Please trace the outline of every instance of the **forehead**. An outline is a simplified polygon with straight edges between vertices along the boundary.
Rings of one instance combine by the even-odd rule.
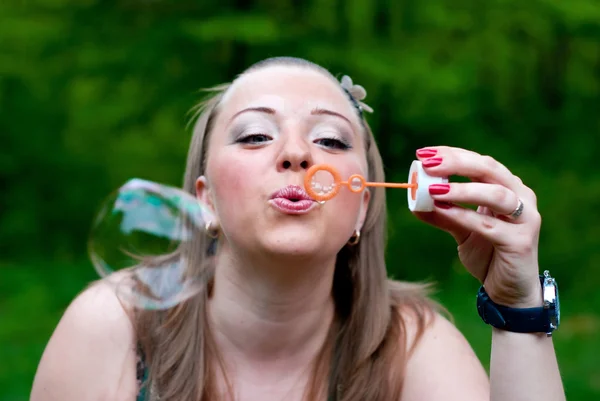
[[[356,111],[339,84],[330,77],[319,71],[310,68],[299,66],[269,66],[243,74],[234,82],[225,95],[221,102],[222,114],[231,115],[242,109],[249,107],[270,107],[283,114],[302,113],[308,113],[315,108],[325,108],[342,113],[357,124],[359,123]]]

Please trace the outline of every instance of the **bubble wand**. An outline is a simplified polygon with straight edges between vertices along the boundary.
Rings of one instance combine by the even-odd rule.
[[[341,175],[333,166],[326,164],[320,164],[312,166],[307,172],[304,181],[304,185],[308,195],[317,201],[321,202],[325,202],[332,199],[338,194],[342,187],[347,187],[352,193],[359,193],[368,187],[376,187],[408,189],[408,202],[409,210],[414,211],[428,212],[434,210],[434,206],[433,199],[430,195],[428,189],[431,184],[448,183],[448,177],[437,177],[431,176],[425,172],[420,161],[416,160],[412,162],[407,183],[368,182],[361,174],[353,174],[345,181],[343,181]],[[326,174],[330,176],[327,178],[328,183],[322,183],[323,179],[317,179],[318,173],[321,177]]]

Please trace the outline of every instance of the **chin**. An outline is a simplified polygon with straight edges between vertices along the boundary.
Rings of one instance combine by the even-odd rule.
[[[261,247],[265,252],[273,255],[306,258],[324,256],[329,252],[332,256],[336,254],[338,250],[334,248],[330,242],[325,240],[322,235],[315,235],[314,232],[290,232],[282,233],[274,232],[269,235],[261,237]]]

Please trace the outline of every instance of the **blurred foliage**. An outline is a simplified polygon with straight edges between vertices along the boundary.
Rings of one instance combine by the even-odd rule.
[[[600,174],[595,143],[600,129],[600,5],[597,0],[498,0],[478,1],[456,0],[310,0],[203,1],[179,0],[5,0],[0,2],[0,199],[0,362],[0,401],[26,400],[38,358],[63,309],[90,278],[94,277],[85,257],[85,240],[93,214],[104,196],[133,176],[176,185],[181,183],[190,132],[185,129],[190,109],[199,99],[198,89],[226,82],[255,61],[274,55],[298,56],[320,63],[336,75],[348,74],[368,90],[368,103],[377,111],[369,117],[386,164],[388,179],[403,181],[417,147],[440,144],[462,147],[497,158],[535,190],[543,220],[539,262],[559,279],[565,321],[555,340],[570,401],[600,397],[599,293],[600,265]],[[407,211],[404,193],[390,190],[388,200],[390,212],[389,274],[401,279],[439,281],[440,295],[486,365],[489,358],[489,330],[476,317],[473,298],[478,284],[459,266],[452,238],[417,221]]]

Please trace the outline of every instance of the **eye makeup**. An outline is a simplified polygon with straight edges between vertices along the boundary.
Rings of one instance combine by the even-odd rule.
[[[261,116],[243,116],[229,129],[229,141],[232,143],[247,143],[246,139],[250,137],[263,136],[271,139],[275,138],[278,133],[278,129],[275,123]]]
[[[346,129],[331,123],[320,123],[311,131],[310,140],[327,148],[338,150],[348,150],[353,148],[353,142],[354,136]]]
[[[320,112],[315,115],[316,119],[309,117],[300,122],[300,126],[304,126],[306,138],[309,141],[325,149],[335,151],[345,151],[353,148],[353,143],[356,139],[356,135],[351,127],[344,123],[345,119],[341,119],[337,114],[333,115],[324,112]],[[228,136],[230,144],[262,145],[277,139],[282,133],[279,124],[272,120],[276,117],[271,114],[252,112],[248,112],[241,115],[235,119],[234,124],[230,127]]]

